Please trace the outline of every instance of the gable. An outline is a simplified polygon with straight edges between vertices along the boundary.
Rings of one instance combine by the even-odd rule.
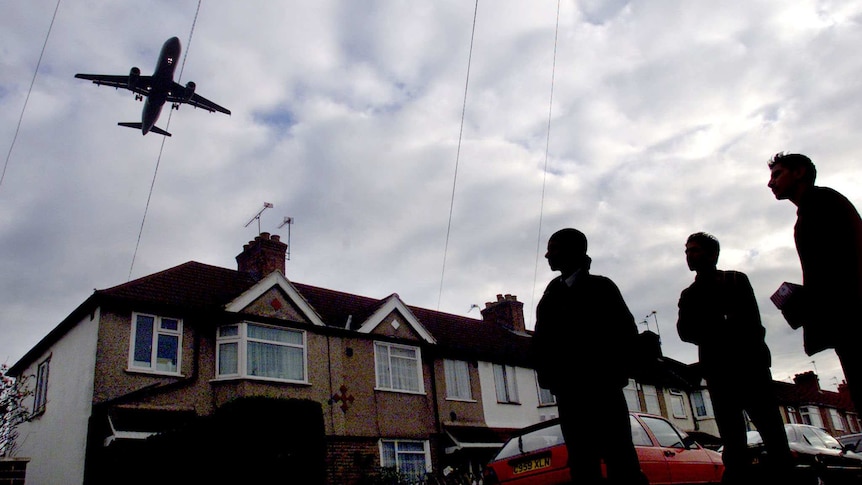
[[[317,313],[280,271],[275,270],[225,306],[225,310],[231,312],[245,312],[268,317],[274,317],[297,322],[303,322],[323,326],[324,322]]]
[[[386,298],[376,311],[362,323],[358,331],[363,333],[415,340],[420,340],[430,343],[436,343],[436,340],[420,322],[413,313],[401,300],[396,293]]]
[[[308,319],[299,308],[285,293],[280,287],[274,286],[265,292],[243,309],[243,312],[264,317],[271,317],[289,321],[297,322],[308,323]]]

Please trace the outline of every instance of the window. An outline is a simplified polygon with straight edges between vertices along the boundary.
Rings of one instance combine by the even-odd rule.
[[[661,413],[657,388],[653,385],[643,384],[642,389],[646,406],[646,412],[653,414],[660,415]]]
[[[686,414],[683,396],[683,393],[677,390],[672,389],[670,392],[670,396],[669,398],[671,406],[673,417],[678,418],[684,418],[687,416]]]
[[[845,431],[845,428],[843,420],[839,413],[837,409],[833,408],[829,408],[830,419],[834,430],[839,431]]]
[[[847,421],[849,425],[849,431],[852,433],[860,433],[860,428],[858,420],[858,416],[854,413],[847,413],[846,418],[847,416]]]
[[[36,386],[34,396],[33,415],[44,413],[47,401],[47,394],[50,358],[42,362],[38,366],[37,373]]]
[[[634,416],[630,415],[630,425],[631,427],[633,444],[637,446],[652,446],[652,442],[647,432],[638,420]]]
[[[538,385],[538,378],[536,375],[536,379],[538,391],[539,406],[543,405],[548,406],[557,404],[556,397],[551,391],[542,387]]]
[[[305,332],[297,330],[243,322],[219,327],[217,338],[217,377],[249,377],[296,382],[306,382],[306,351]]]
[[[447,394],[447,399],[466,400],[472,400],[469,369],[467,361],[445,359],[444,364],[445,378]]]
[[[377,388],[386,390],[424,393],[424,387],[422,376],[420,353],[419,348],[406,346],[375,342],[376,382]]]
[[[430,449],[428,441],[402,440],[380,440],[380,448],[381,466],[385,468],[393,468],[401,474],[405,475],[411,482],[424,483],[424,477],[426,473],[431,472],[430,459]]]
[[[629,411],[640,412],[641,408],[640,401],[638,395],[637,384],[634,379],[629,379],[627,385],[623,389],[624,395],[627,405]]]
[[[163,373],[179,374],[182,327],[182,320],[137,313],[133,313],[133,323],[130,354],[130,368],[140,370],[148,370]]]
[[[822,428],[823,424],[818,408],[814,406],[803,406],[799,408],[802,421],[802,423]]]
[[[694,391],[692,394],[692,402],[694,409],[695,416],[698,418],[705,418],[713,416],[711,401],[710,397],[707,391]]]
[[[641,416],[644,422],[656,438],[660,446],[674,448],[685,448],[682,437],[671,423],[663,419],[655,417]]]
[[[786,408],[786,412],[788,421],[788,423],[794,424],[798,424],[799,422],[798,415],[795,408],[791,406],[787,406]]]
[[[496,392],[497,401],[500,403],[519,403],[516,381],[516,371],[514,367],[497,364],[493,365]]]

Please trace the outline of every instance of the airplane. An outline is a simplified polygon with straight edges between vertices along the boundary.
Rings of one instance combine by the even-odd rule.
[[[177,66],[181,49],[180,40],[176,37],[172,37],[163,44],[153,76],[141,76],[139,67],[132,67],[128,76],[118,75],[75,74],[75,78],[90,80],[97,85],[103,85],[126,89],[135,93],[135,101],[141,101],[147,96],[142,113],[142,122],[119,122],[117,125],[138,129],[145,135],[151,131],[166,136],[171,136],[169,132],[154,126],[166,101],[172,103],[172,109],[179,109],[179,105],[184,103],[213,112],[217,111],[230,115],[229,110],[195,93],[196,84],[190,80],[185,87],[173,81],[174,72]]]

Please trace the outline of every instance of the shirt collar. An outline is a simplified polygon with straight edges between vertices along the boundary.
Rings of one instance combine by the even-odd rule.
[[[561,276],[561,281],[566,284],[566,286],[570,287],[574,284],[577,279],[578,276],[581,272],[580,268],[567,278],[563,279]]]

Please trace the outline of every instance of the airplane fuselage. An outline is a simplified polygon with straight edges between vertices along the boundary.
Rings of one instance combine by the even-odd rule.
[[[152,76],[152,88],[144,104],[142,115],[142,131],[145,135],[155,124],[158,119],[173,84],[173,77],[179,58],[181,50],[180,42],[177,37],[172,37],[165,42],[161,50],[155,70]]]
[[[164,42],[153,75],[142,75],[139,67],[132,67],[127,75],[86,74],[82,73],[75,74],[76,78],[88,80],[98,85],[103,85],[131,91],[137,101],[141,101],[146,97],[140,122],[119,122],[118,125],[141,130],[144,135],[151,131],[164,136],[171,136],[171,134],[155,125],[165,104],[171,103],[172,108],[178,109],[180,105],[186,104],[212,112],[219,112],[230,115],[229,110],[195,93],[196,85],[192,80],[181,86],[172,79],[180,59],[181,45],[178,37],[173,37]]]

